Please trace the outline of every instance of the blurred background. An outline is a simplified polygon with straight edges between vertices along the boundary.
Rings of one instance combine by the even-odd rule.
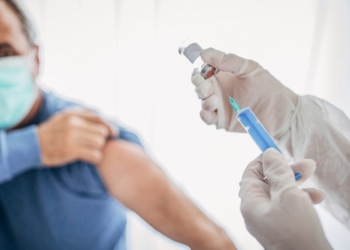
[[[247,135],[228,133],[204,124],[199,117],[201,104],[196,95],[191,80],[192,66],[177,53],[179,45],[187,38],[197,41],[203,48],[212,47],[257,61],[297,94],[312,94],[330,101],[350,115],[350,29],[350,2],[346,0],[286,0],[282,1],[266,0],[221,0],[217,1],[201,0],[27,0],[26,4],[37,24],[40,33],[42,66],[40,82],[43,88],[54,91],[66,97],[92,106],[115,118],[133,130],[140,136],[148,151],[175,183],[211,217],[225,228],[243,248],[253,250],[262,248],[247,231],[239,210],[240,200],[238,196],[240,178],[246,165],[259,154],[259,150]],[[187,248],[171,241],[155,232],[136,215],[129,212],[128,243],[130,250],[178,250]],[[328,238],[335,249],[350,249],[350,233],[319,206],[317,207]]]

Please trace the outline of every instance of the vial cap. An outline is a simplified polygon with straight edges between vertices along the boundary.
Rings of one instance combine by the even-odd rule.
[[[180,54],[183,55],[193,64],[198,57],[199,57],[201,52],[203,49],[196,43],[191,43],[189,44],[185,44],[184,46],[180,46],[179,51]]]
[[[204,64],[201,69],[200,73],[205,79],[209,78],[215,74],[216,73],[216,69],[211,66],[208,64]]]

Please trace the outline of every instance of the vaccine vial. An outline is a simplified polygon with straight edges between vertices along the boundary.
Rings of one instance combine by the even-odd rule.
[[[198,43],[188,40],[185,41],[185,42],[180,45],[179,50],[178,50],[180,55],[186,57],[190,62],[195,70],[199,71],[202,76],[206,79],[211,77],[212,76],[216,73],[217,73],[215,68],[208,64],[202,61],[200,54],[203,49],[198,45]]]

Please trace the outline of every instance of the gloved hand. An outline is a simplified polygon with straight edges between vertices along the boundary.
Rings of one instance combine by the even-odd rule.
[[[316,168],[315,162],[311,160],[303,160],[291,166],[294,171],[302,174],[302,178],[295,182],[293,172],[285,160],[283,156],[274,149],[268,149],[262,156],[250,163],[243,174],[239,196],[241,197],[241,211],[244,218],[248,231],[262,244],[265,249],[298,249],[319,250],[332,249],[326,238],[315,210],[312,203],[318,203],[322,201],[324,197],[323,193],[317,189],[299,189],[298,185],[312,175]],[[262,180],[263,176],[267,177],[269,181],[269,185]]]
[[[197,71],[192,75],[192,82],[196,87],[196,91],[199,97],[203,100],[202,105],[201,118],[208,124],[216,124],[217,128],[223,128],[229,131],[245,132],[237,120],[223,88],[233,97],[242,108],[250,107],[254,112],[270,134],[274,136],[282,132],[288,127],[293,115],[298,99],[297,95],[283,85],[266,70],[262,68],[259,64],[253,61],[242,58],[233,54],[229,54],[213,49],[206,49],[201,52],[202,60],[221,71],[215,76],[205,80]]]
[[[312,179],[313,183],[323,189],[328,194],[323,204],[329,212],[350,230],[350,120],[342,111],[323,100],[312,96],[299,96],[294,93],[284,86],[267,71],[254,61],[244,59],[232,54],[228,54],[212,49],[202,50],[201,56],[203,60],[220,70],[217,75],[206,80],[197,73],[193,74],[192,79],[199,97],[203,100],[201,116],[204,121],[209,124],[215,124],[219,128],[224,128],[229,131],[244,132],[243,128],[239,124],[223,90],[223,87],[243,108],[249,105],[268,131],[274,138],[283,152],[288,154],[296,161],[307,158],[315,160],[318,167]]]

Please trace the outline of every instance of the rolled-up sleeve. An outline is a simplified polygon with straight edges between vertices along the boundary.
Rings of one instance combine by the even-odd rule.
[[[119,135],[116,137],[111,139],[118,140],[124,140],[129,142],[134,143],[142,147],[143,149],[143,146],[140,139],[139,138],[136,134],[128,130],[122,126],[115,122],[112,122],[112,123],[119,131]]]
[[[56,169],[52,171],[58,183],[62,184],[61,185],[77,195],[89,197],[98,197],[109,196],[109,194],[102,179],[101,178],[98,171],[94,165],[90,163],[82,161],[78,161],[70,164],[62,168]],[[141,142],[137,135],[121,126],[117,123],[111,122],[119,131],[119,135],[114,138],[110,138],[110,140],[122,140],[130,142],[143,147]]]

